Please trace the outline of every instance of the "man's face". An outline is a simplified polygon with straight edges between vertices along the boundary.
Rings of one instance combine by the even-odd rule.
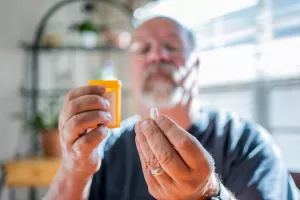
[[[184,68],[190,50],[188,48],[188,39],[186,31],[173,21],[169,19],[161,18],[157,18],[149,21],[140,26],[135,32],[130,50],[130,73],[132,90],[137,94],[138,100],[145,104],[147,107],[169,108],[178,104],[182,97],[183,90],[178,80],[178,74]]]

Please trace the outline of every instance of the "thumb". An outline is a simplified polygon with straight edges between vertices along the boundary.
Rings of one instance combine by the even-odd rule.
[[[175,122],[168,117],[166,116],[158,116],[155,120],[156,123],[177,151],[188,166],[193,169],[197,169],[200,166],[205,166],[209,168],[211,168],[209,166],[211,163],[211,157],[209,154],[195,137],[182,128]]]

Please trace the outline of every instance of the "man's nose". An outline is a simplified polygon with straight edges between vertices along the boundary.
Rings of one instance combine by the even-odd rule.
[[[148,58],[148,63],[153,63],[164,62],[168,62],[170,59],[170,55],[167,49],[160,45],[156,45],[158,46],[153,47],[149,53]]]

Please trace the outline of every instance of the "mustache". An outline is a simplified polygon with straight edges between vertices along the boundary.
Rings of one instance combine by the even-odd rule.
[[[169,78],[173,82],[175,82],[174,74],[176,70],[176,67],[172,64],[165,62],[160,62],[158,63],[153,63],[147,66],[147,67],[144,74],[144,79],[145,81],[150,80],[148,79],[152,77],[151,76],[157,73],[160,73]]]

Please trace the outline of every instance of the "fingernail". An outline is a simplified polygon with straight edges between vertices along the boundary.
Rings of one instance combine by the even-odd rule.
[[[102,86],[98,86],[98,90],[99,94],[101,94],[105,92],[106,92],[106,88]]]
[[[136,122],[134,129],[136,134],[140,133],[141,131],[139,121],[137,124]]]
[[[164,116],[157,116],[155,120],[158,125],[163,125],[161,124],[165,123],[166,119],[166,117]]]
[[[111,120],[112,117],[110,113],[108,112],[106,112],[106,116],[108,120]]]
[[[110,106],[110,102],[107,100],[103,101],[105,102],[105,108],[107,108],[107,110]]]
[[[148,128],[151,124],[151,123],[150,119],[148,119],[144,121],[141,123],[141,128],[144,129]]]

